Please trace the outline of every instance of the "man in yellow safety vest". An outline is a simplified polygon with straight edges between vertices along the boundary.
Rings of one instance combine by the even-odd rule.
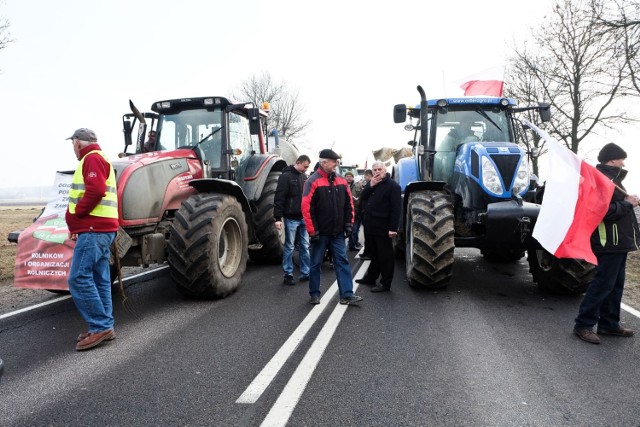
[[[110,266],[109,262],[111,245],[115,238],[118,227],[118,210],[116,184],[114,169],[97,143],[97,136],[91,129],[82,128],[77,130],[68,139],[72,141],[75,154],[80,162],[73,177],[67,212],[65,217],[71,239],[76,242],[68,279],[69,289],[78,310],[88,325],[88,331],[77,336],[76,351],[87,350],[115,337],[112,307]]]

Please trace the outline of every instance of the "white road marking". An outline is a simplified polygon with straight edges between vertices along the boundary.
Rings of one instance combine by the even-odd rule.
[[[32,306],[24,307],[24,308],[0,315],[0,320],[11,317],[16,315],[43,307],[51,304],[69,299],[72,295],[66,295],[61,297],[41,303]],[[147,271],[123,278],[123,282],[125,282],[151,273],[160,270],[165,269],[170,267],[166,265],[158,268],[154,268],[153,270]]]
[[[297,404],[330,341],[338,326],[348,306],[349,305],[341,305],[338,303],[326,323],[321,330],[273,406],[262,423],[260,427],[285,426]],[[362,277],[369,265],[370,261],[365,261],[353,279]],[[358,284],[354,282],[353,291],[357,290]]]
[[[321,304],[315,306],[282,346],[236,401],[236,403],[255,403],[266,389],[289,358],[295,351],[300,343],[326,307],[326,304],[322,304],[322,301],[329,301],[334,297],[338,290],[336,280],[321,299]],[[360,271],[362,271],[362,266],[353,279],[359,278]],[[357,286],[354,282],[354,292]],[[366,261],[367,268],[370,261]]]
[[[621,308],[628,312],[629,313],[639,318],[640,318],[640,311],[637,310],[623,303],[621,303]]]

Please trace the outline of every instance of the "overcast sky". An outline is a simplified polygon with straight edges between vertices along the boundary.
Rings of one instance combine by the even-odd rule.
[[[417,84],[423,85],[429,97],[462,95],[455,83],[467,75],[505,63],[509,40],[523,38],[529,27],[542,25],[551,0],[536,1],[492,0],[402,1],[352,0],[312,2],[299,1],[129,0],[90,1],[82,0],[0,0],[0,16],[9,20],[13,43],[0,52],[0,187],[52,184],[56,170],[74,169],[77,163],[70,143],[64,140],[78,127],[89,127],[97,132],[102,149],[114,158],[123,146],[121,116],[129,111],[128,100],[132,99],[141,111],[148,111],[152,102],[163,99],[230,94],[247,77],[265,72],[298,91],[312,125],[304,139],[297,141],[312,155],[333,144],[348,163],[372,162],[371,150],[386,146],[401,148],[411,136],[391,120],[394,103],[418,104]],[[623,130],[636,133],[633,139],[611,134],[609,138],[638,155],[626,163],[632,171],[626,186],[640,193],[640,185],[630,185],[640,173],[637,130]],[[598,150],[591,148],[582,155],[593,164]]]

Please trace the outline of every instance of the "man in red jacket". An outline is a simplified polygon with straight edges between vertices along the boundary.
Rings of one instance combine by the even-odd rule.
[[[329,149],[324,149],[319,154],[319,167],[306,182],[304,186],[302,202],[302,213],[311,243],[310,249],[311,263],[309,276],[310,304],[320,304],[320,271],[326,249],[330,246],[333,256],[333,261],[340,294],[340,304],[355,304],[363,299],[353,293],[353,284],[350,265],[346,253],[345,239],[351,235],[353,224],[353,207],[352,198],[347,181],[335,172],[340,155]]]
[[[96,134],[91,130],[82,128],[77,130],[68,139],[72,140],[74,152],[80,162],[73,177],[65,219],[69,229],[70,238],[76,242],[68,279],[69,289],[78,310],[88,325],[88,331],[80,334],[77,339],[76,350],[80,351],[92,348],[107,340],[115,339],[112,309],[110,268],[110,247],[114,240],[118,227],[118,213],[116,183],[114,169],[97,143]]]

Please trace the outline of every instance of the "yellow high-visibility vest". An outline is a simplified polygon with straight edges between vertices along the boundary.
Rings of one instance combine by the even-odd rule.
[[[81,160],[73,176],[71,188],[69,192],[69,200],[68,209],[71,214],[75,214],[77,204],[85,192],[85,184],[82,172],[84,160],[89,154],[96,153],[102,156],[109,165],[110,171],[106,183],[107,188],[106,193],[100,202],[90,213],[90,215],[109,218],[118,218],[118,210],[116,182],[114,169],[103,152],[99,150],[95,150],[86,154]]]

